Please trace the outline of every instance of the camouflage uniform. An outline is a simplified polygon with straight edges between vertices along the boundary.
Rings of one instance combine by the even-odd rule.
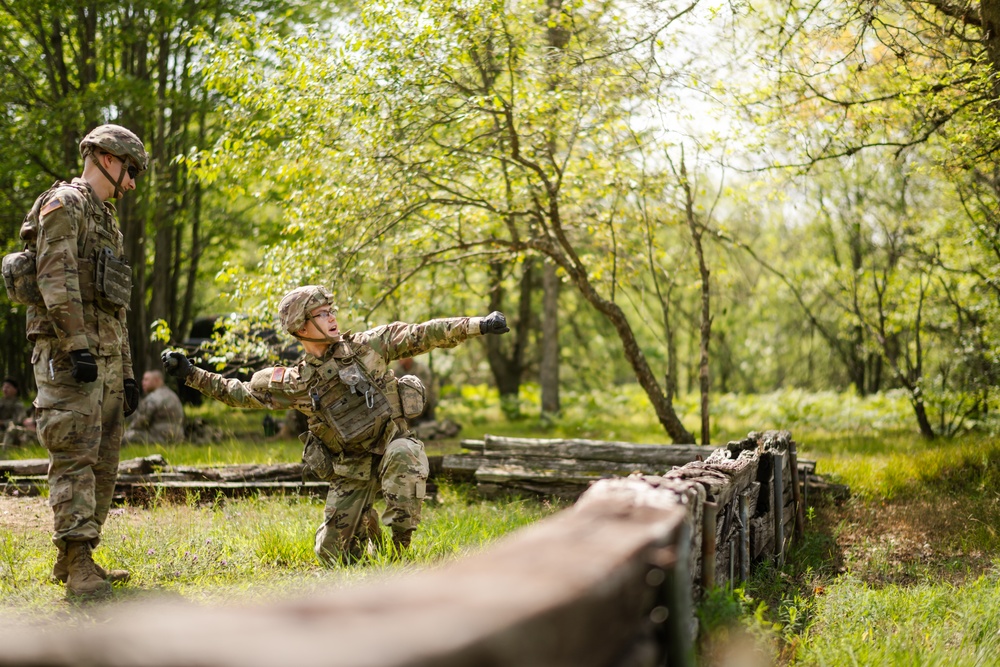
[[[35,343],[31,359],[38,392],[35,400],[37,435],[49,453],[49,502],[54,514],[53,540],[61,554],[52,573],[67,582],[70,594],[106,593],[108,573],[95,566],[89,552],[99,542],[102,527],[108,515],[117,476],[126,394],[137,395],[128,341],[125,312],[131,292],[131,272],[123,257],[123,238],[112,207],[84,177],[58,183],[37,198],[19,231],[27,252],[34,256],[38,301],[27,301],[27,338]],[[112,197],[119,197],[126,191],[126,171],[132,180],[148,166],[148,156],[141,141],[128,129],[111,124],[97,127],[81,140],[80,151],[85,160],[84,175],[92,166],[114,186]],[[101,164],[106,154],[120,162],[117,179]],[[96,381],[77,380],[94,376]]]
[[[129,418],[124,438],[125,442],[162,443],[181,441],[184,437],[184,418],[183,407],[179,398],[169,387],[161,386],[151,392],[141,400],[135,414]]]
[[[26,408],[19,398],[14,396],[10,397],[0,397],[0,431],[6,430],[11,422],[17,425],[21,424],[27,416]]]
[[[109,305],[95,294],[95,259],[97,253],[107,247],[119,258],[123,253],[123,238],[116,221],[114,206],[100,200],[86,181],[77,177],[70,183],[58,183],[37,200],[33,209],[38,226],[22,225],[21,237],[37,254],[37,282],[45,304],[27,306],[27,335],[34,343],[32,362],[38,392],[35,401],[38,437],[50,453],[49,490],[55,521],[54,541],[61,550],[67,541],[81,541],[96,546],[109,509],[115,485],[123,425],[123,379],[133,377],[124,308]],[[88,348],[98,364],[98,381],[80,384],[72,375],[70,351]]]
[[[37,444],[37,439],[34,433],[22,425],[23,422],[28,415],[26,408],[17,396],[0,398],[0,431],[3,435],[1,448],[6,449],[26,445]]]
[[[402,415],[394,372],[386,367],[388,361],[457,345],[472,335],[480,335],[479,317],[441,318],[421,324],[392,323],[357,334],[348,334],[328,348],[322,358],[308,354],[296,367],[276,367],[259,371],[246,383],[193,367],[185,382],[208,396],[235,407],[259,409],[296,409],[307,415],[309,425],[304,458],[320,478],[330,481],[324,521],[316,533],[315,550],[321,560],[328,563],[340,558],[357,557],[361,550],[357,537],[379,490],[387,503],[380,521],[391,528],[394,539],[408,538],[419,522],[429,468],[423,444],[411,435]],[[351,401],[371,400],[371,415],[365,423],[356,423],[360,436],[343,438],[321,416],[322,412]],[[362,384],[370,380],[379,391],[370,393],[371,399],[353,398],[340,372],[356,362],[362,367]],[[334,405],[325,405],[328,396],[339,397]]]

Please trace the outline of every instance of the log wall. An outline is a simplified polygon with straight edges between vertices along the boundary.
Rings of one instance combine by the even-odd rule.
[[[98,622],[0,628],[0,665],[139,665],[272,666],[277,664],[400,667],[571,667],[693,666],[694,609],[705,588],[744,578],[754,563],[781,557],[795,531],[798,504],[794,478],[794,444],[787,432],[756,433],[710,453],[688,452],[705,460],[593,482],[573,506],[512,535],[479,554],[435,568],[306,599],[250,608],[205,608],[180,604],[111,605],[94,613]]]

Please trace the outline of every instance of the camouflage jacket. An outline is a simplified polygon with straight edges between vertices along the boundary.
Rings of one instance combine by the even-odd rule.
[[[184,416],[183,407],[177,394],[168,387],[161,386],[142,398],[134,415],[129,418],[128,427],[135,430],[154,431],[160,433],[168,440],[182,440],[184,435]]]
[[[307,354],[297,366],[269,368],[256,372],[247,383],[195,368],[185,382],[206,395],[236,407],[256,409],[296,409],[308,415],[311,433],[316,430],[316,414],[314,396],[326,386],[341,381],[337,374],[321,377],[320,371],[332,358],[355,354],[375,383],[389,395],[393,421],[402,417],[395,393],[395,375],[387,367],[387,361],[422,354],[432,349],[453,347],[473,335],[479,335],[479,317],[437,318],[421,324],[392,323],[356,334],[347,334],[341,342],[331,345],[322,358]],[[338,452],[341,456],[366,455],[371,452],[348,451]]]
[[[97,253],[108,247],[117,258],[123,255],[123,237],[115,217],[115,208],[109,203],[100,201],[88,183],[79,177],[69,183],[58,183],[39,197],[21,228],[20,237],[36,253],[37,283],[45,305],[29,306],[27,312],[27,335],[29,340],[52,339],[60,350],[88,349],[98,356],[122,355],[124,378],[134,378],[128,341],[125,308],[117,308],[111,312],[98,306],[95,295],[94,277]]]
[[[7,424],[12,421],[16,424],[20,425],[27,415],[27,410],[24,404],[16,397],[10,398],[0,397],[0,430],[6,428]]]

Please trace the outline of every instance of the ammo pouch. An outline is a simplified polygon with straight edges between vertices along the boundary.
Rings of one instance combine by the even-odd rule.
[[[298,436],[304,443],[302,458],[304,465],[311,470],[316,477],[323,480],[329,479],[333,474],[333,455],[318,437],[307,431]]]
[[[30,305],[34,306],[43,305],[43,299],[38,287],[36,267],[36,256],[33,251],[26,249],[22,251],[9,253],[2,259],[2,274],[7,293],[11,302],[18,305]]]
[[[122,307],[128,307],[130,300],[132,285],[132,274],[130,266],[124,258],[117,258],[109,247],[105,247],[99,251],[96,263],[95,290],[97,303],[105,310],[112,312]]]
[[[426,401],[426,389],[419,378],[414,375],[404,375],[398,378],[397,390],[399,395],[401,411],[404,417],[408,419],[414,419],[422,414]]]

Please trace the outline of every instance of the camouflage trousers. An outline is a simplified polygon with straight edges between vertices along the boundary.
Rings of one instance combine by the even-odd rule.
[[[11,422],[7,427],[3,434],[3,441],[0,449],[11,449],[17,447],[37,445],[38,440],[35,432],[23,426],[17,425]]]
[[[340,560],[349,560],[360,556],[362,548],[359,538],[360,527],[373,515],[372,506],[380,490],[385,499],[386,508],[381,517],[381,524],[389,526],[395,536],[414,529],[419,525],[429,467],[423,444],[415,438],[405,437],[393,440],[386,447],[384,455],[372,458],[370,475],[359,470],[358,478],[337,474],[331,480],[324,513],[324,522],[316,532],[315,551],[322,562],[332,564]]]
[[[123,427],[123,372],[121,356],[95,356],[98,367],[98,380],[83,385],[71,377],[72,366],[68,353],[57,349],[53,342],[38,340],[33,355],[33,366],[38,392],[35,402],[37,433],[42,444],[49,452],[49,502],[54,514],[53,541],[61,551],[67,541],[86,541],[96,546],[109,511],[116,481]]]

